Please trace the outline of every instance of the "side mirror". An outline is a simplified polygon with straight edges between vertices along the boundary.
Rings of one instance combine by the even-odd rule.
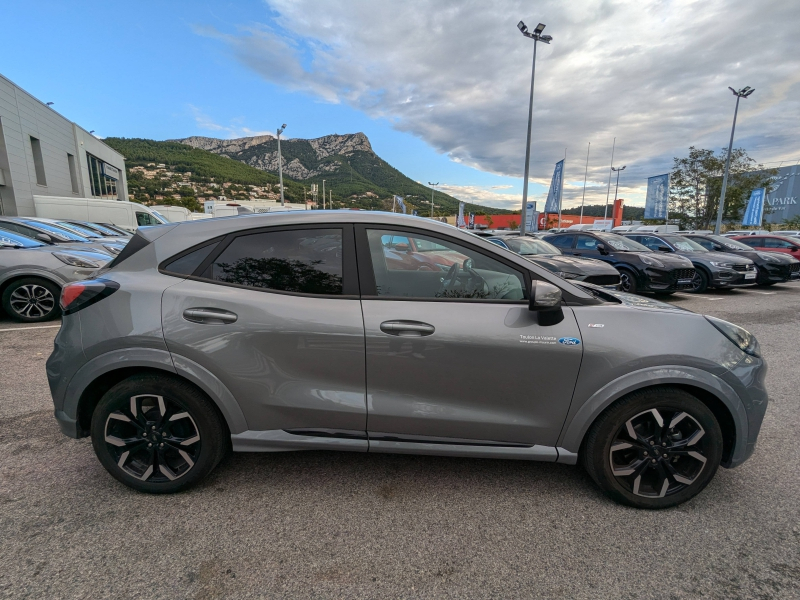
[[[53,244],[53,240],[52,239],[48,234],[44,233],[37,233],[35,237],[36,240],[43,242],[47,244]]]
[[[534,280],[532,284],[529,302],[529,310],[537,313],[538,322],[540,326],[549,326],[557,324],[564,320],[564,314],[561,307],[562,295],[560,288],[548,282]]]
[[[599,243],[596,247],[599,252],[604,255],[610,254],[607,246],[603,243]]]
[[[409,251],[409,245],[405,243],[400,243],[395,245],[394,244],[393,249],[394,249],[401,252],[405,252]]]
[[[661,252],[672,252],[672,249],[669,247],[665,245],[659,245],[658,247],[658,251]]]
[[[468,258],[463,261],[463,263],[462,267],[464,271],[471,271],[474,267],[474,263],[472,259]]]
[[[713,246],[713,250],[716,251],[724,251],[724,249],[722,245],[718,244],[714,244]]]

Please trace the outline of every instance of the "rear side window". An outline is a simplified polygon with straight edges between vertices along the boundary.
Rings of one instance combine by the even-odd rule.
[[[688,238],[709,250],[714,250],[714,241],[703,238]]]
[[[339,295],[343,293],[342,229],[300,229],[258,233],[238,236],[213,261],[205,272],[204,277],[218,282],[277,291],[327,295]]]
[[[555,236],[546,238],[545,242],[546,241],[555,246],[562,249],[567,249],[571,248],[575,235],[557,235]]]
[[[193,274],[201,264],[211,253],[218,245],[219,240],[217,240],[185,254],[169,262],[164,266],[163,270],[168,273],[189,276]]]

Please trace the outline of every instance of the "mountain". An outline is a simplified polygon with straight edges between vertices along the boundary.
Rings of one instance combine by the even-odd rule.
[[[330,135],[314,139],[281,139],[284,178],[307,184],[318,184],[321,195],[323,179],[326,192],[332,191],[335,207],[351,207],[373,209],[391,209],[393,195],[406,196],[409,209],[417,208],[422,215],[428,215],[430,210],[431,189],[412,180],[380,158],[373,150],[367,136],[362,133],[341,135]],[[259,170],[274,174],[278,171],[277,139],[272,136],[261,136],[226,140],[197,136],[170,141],[167,143],[179,143],[242,162]],[[436,215],[457,215],[459,200],[442,192],[435,192]],[[506,214],[510,211],[466,203],[464,211],[489,214]]]

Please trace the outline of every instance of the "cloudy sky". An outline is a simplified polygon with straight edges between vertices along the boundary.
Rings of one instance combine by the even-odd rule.
[[[131,11],[121,4],[76,3],[70,11],[53,2],[46,11],[50,36],[39,54],[7,53],[25,35],[14,32],[0,40],[4,74],[44,100],[58,99],[65,115],[103,134],[164,138],[192,135],[235,137],[271,130],[285,120],[298,138],[364,130],[380,155],[417,181],[440,181],[444,189],[461,198],[502,207],[517,207],[521,195],[532,44],[516,30],[516,22],[545,23],[554,41],[538,49],[531,169],[532,198],[543,200],[555,162],[566,156],[566,206],[581,202],[587,146],[591,142],[586,203],[605,202],[613,138],[616,142],[614,164],[627,166],[620,179],[620,196],[642,205],[647,177],[669,171],[673,157],[685,153],[690,145],[717,149],[727,144],[735,99],[727,88],[750,85],[757,90],[740,108],[736,142],[762,163],[800,160],[800,40],[800,2],[784,0],[666,0],[545,2],[416,0],[397,2],[366,0],[249,0],[239,2],[141,3],[143,10]],[[78,76],[68,78],[47,54],[62,42],[82,56],[71,63]],[[101,28],[98,43],[75,42],[64,20]],[[88,71],[110,74],[112,65],[119,77],[99,87]]]

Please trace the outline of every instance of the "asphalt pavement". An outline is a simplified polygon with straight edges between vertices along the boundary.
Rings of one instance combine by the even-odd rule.
[[[744,325],[757,336],[769,365],[768,384],[771,400],[754,457],[736,470],[721,470],[700,497],[673,509],[653,513],[618,506],[603,496],[579,467],[531,462],[317,452],[231,455],[200,487],[174,496],[150,496],[134,492],[111,479],[96,460],[89,441],[62,437],[54,420],[44,369],[57,328],[0,323],[0,597],[9,598],[438,598],[584,598],[589,599],[800,598],[800,411],[800,283],[746,291],[709,292],[698,297],[677,293],[669,302]]]

